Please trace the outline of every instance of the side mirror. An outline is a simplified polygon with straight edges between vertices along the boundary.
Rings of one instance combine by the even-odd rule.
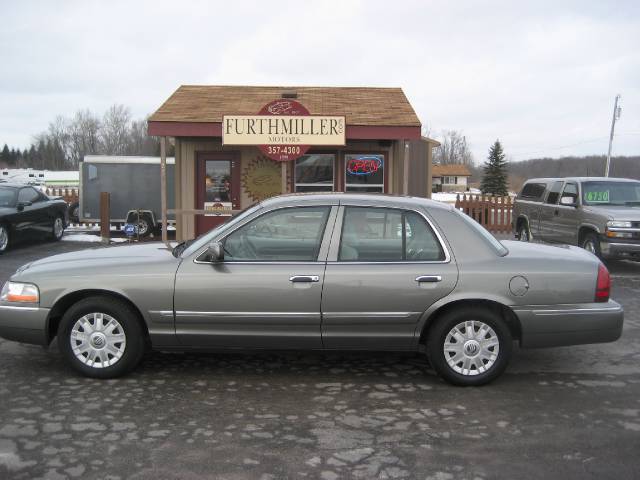
[[[31,206],[32,204],[32,202],[26,201],[25,202],[21,202],[17,203],[16,207],[18,211],[22,211],[26,206]]]
[[[219,242],[210,242],[207,247],[207,260],[213,263],[222,262],[224,259],[224,250],[222,244]]]
[[[578,205],[577,204],[574,197],[570,196],[562,196],[560,200],[560,204],[566,206],[572,206],[576,207]]]

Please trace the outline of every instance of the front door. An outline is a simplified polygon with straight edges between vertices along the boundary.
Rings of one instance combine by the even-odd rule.
[[[557,222],[559,214],[558,204],[563,184],[563,181],[557,181],[552,183],[549,191],[545,199],[540,208],[539,227],[540,235],[538,237],[546,242],[556,242],[560,241],[560,236],[558,230],[558,224]]]
[[[197,154],[196,177],[196,209],[212,212],[196,216],[196,234],[200,235],[225,222],[230,218],[230,214],[218,213],[227,210],[240,210],[240,188],[239,184],[240,162],[236,152],[213,152],[209,153],[201,152]]]
[[[458,269],[430,224],[421,213],[391,208],[346,206],[338,215],[329,253],[322,298],[322,338],[325,349],[409,350],[415,348],[417,325],[422,315],[431,305],[451,292],[457,283]]]
[[[217,263],[206,263],[200,252],[182,262],[176,277],[174,301],[176,334],[182,344],[197,347],[287,349],[318,349],[322,347],[320,329],[320,307],[327,249],[337,207],[320,205],[307,207],[283,208],[263,213],[257,212],[256,217],[227,235],[223,241],[225,260]]]

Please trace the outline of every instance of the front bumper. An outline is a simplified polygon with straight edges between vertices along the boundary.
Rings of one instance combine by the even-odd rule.
[[[620,338],[622,332],[624,312],[622,306],[610,299],[607,303],[597,303],[544,306],[528,306],[515,308],[514,310],[520,322],[521,330],[521,346],[525,348],[535,348],[612,342]]]
[[[630,240],[618,239],[610,239],[605,237],[601,237],[600,247],[601,253],[604,258],[616,258],[632,256],[640,256],[640,241],[631,239]]]
[[[34,307],[28,307],[5,305],[0,305],[0,337],[9,340],[25,343],[41,345],[47,345],[48,341],[47,328],[47,321],[50,310],[46,308]]]

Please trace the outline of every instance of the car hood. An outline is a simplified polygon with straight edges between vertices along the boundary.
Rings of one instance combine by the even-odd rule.
[[[584,213],[591,213],[609,216],[611,220],[630,221],[640,221],[640,206],[584,206]]]
[[[154,243],[126,246],[119,246],[107,248],[97,248],[55,255],[38,260],[20,267],[16,273],[38,269],[45,269],[68,270],[79,267],[89,265],[93,268],[98,268],[106,266],[127,266],[152,262],[170,261],[174,264],[180,260],[172,256],[172,249],[161,243]]]
[[[578,247],[566,245],[547,245],[510,240],[501,242],[508,250],[508,256],[515,257],[524,257],[534,259],[556,260],[561,262],[567,260],[571,261],[582,260],[594,262],[599,262],[598,258],[590,252]]]

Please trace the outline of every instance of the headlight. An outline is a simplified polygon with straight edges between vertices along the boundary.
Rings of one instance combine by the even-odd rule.
[[[628,221],[608,221],[607,223],[607,227],[618,228],[632,228],[632,222]]]
[[[0,301],[19,303],[39,303],[39,293],[38,288],[35,284],[14,282],[8,281],[4,285],[0,294]]]

